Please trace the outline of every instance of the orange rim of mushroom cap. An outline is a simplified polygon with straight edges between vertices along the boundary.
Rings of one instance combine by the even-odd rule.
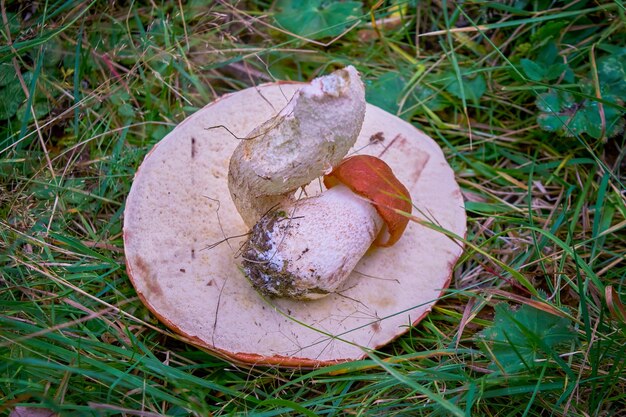
[[[348,187],[355,193],[369,200],[375,207],[385,224],[389,236],[386,242],[383,242],[384,228],[375,241],[376,246],[387,247],[391,246],[399,240],[407,226],[412,207],[411,197],[406,187],[396,178],[391,169],[385,162],[376,157],[368,155],[356,155],[342,160],[338,166],[334,168],[332,172],[324,177],[323,181],[326,188],[331,188],[340,183]]]

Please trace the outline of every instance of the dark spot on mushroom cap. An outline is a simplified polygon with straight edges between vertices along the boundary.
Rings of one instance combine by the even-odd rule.
[[[377,143],[382,142],[385,140],[384,133],[381,131],[379,131],[372,135],[371,135],[369,139],[370,143]]]

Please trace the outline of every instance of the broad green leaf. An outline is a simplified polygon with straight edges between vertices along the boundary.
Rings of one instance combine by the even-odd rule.
[[[603,97],[612,96],[622,101],[626,101],[626,51],[620,55],[611,55],[598,61],[598,76]]]
[[[581,99],[577,102],[571,94],[559,90],[538,94],[536,104],[541,112],[538,116],[538,124],[545,130],[558,133],[563,136],[573,136],[583,134],[587,134],[594,138],[611,137],[616,135],[623,130],[624,125],[623,112],[620,108],[606,103],[610,102],[622,107],[626,97],[626,48],[618,48],[611,45],[605,45],[603,49],[609,54],[597,60],[597,75],[592,69],[586,78],[579,80],[580,91],[590,96],[595,96],[597,87],[592,80],[597,76],[600,89],[600,93],[605,104],[601,106],[595,99]],[[569,82],[574,78],[571,70],[566,64],[554,63],[549,66],[546,72],[546,80],[556,79],[563,74],[565,80]],[[555,47],[549,44],[543,52],[556,51]]]
[[[74,178],[69,178],[64,181],[62,189],[60,189],[67,204],[73,206],[79,206],[90,201],[91,199],[88,194],[80,191],[85,191],[86,184],[84,179]]]
[[[542,129],[552,132],[556,132],[563,136],[575,136],[585,133],[597,139],[601,138],[603,133],[601,111],[598,102],[594,100],[587,100],[577,103],[571,94],[560,91],[552,91],[538,95],[536,106],[543,112],[538,115],[537,120]],[[613,106],[605,105],[601,107],[604,115],[604,132],[607,137],[611,137],[622,131],[624,124],[621,111]],[[613,96],[607,95],[604,100],[618,102]]]
[[[370,81],[366,81],[366,99],[369,103],[377,106],[393,114],[402,113],[402,118],[409,118],[413,113],[424,113],[424,106],[433,111],[439,111],[446,107],[446,104],[439,93],[425,85],[419,84],[414,87],[410,91],[406,91],[407,83],[406,78],[397,72],[389,72],[382,75],[376,80]],[[405,113],[406,110],[414,108],[414,110]]]
[[[552,38],[560,34],[562,29],[570,23],[565,20],[558,20],[556,21],[548,22],[539,27],[537,31],[531,35],[531,41],[536,44],[546,42]]]
[[[559,78],[568,69],[568,65],[564,63],[554,63],[556,64],[551,64],[545,71],[545,78],[547,81],[551,81]]]
[[[433,111],[438,111],[442,110],[448,106],[448,103],[443,99],[441,95],[434,90],[426,86],[422,85],[415,86],[415,91],[416,100]],[[420,110],[422,106],[418,106],[418,112],[424,112]]]
[[[614,107],[605,106],[603,107],[606,123],[607,136],[610,137],[614,136],[624,131],[626,121],[624,117],[624,113]]]
[[[131,118],[134,117],[135,113],[133,106],[127,103],[123,103],[125,104],[120,105],[117,110],[120,115],[127,118]]]
[[[49,103],[46,101],[37,101],[33,107],[36,119],[38,119],[49,114],[51,109]],[[17,118],[22,121],[27,111],[31,112],[27,107],[25,102],[19,109],[16,114]]]
[[[581,106],[577,109],[575,108],[562,114],[562,116],[567,117],[566,121],[567,125],[563,127],[562,134],[566,136],[576,136],[588,132],[592,137],[597,137],[600,128],[595,126],[594,123],[600,124],[600,117],[596,119],[589,110],[585,106]]]
[[[9,63],[0,63],[0,87],[8,85],[9,83],[18,82],[17,76],[13,65]]]
[[[570,93],[559,90],[552,90],[547,93],[543,93],[538,95],[536,102],[537,107],[543,112],[556,113],[571,107],[575,104],[575,99]]]
[[[309,0],[279,0],[276,5],[277,12],[275,18],[278,24],[285,29],[295,34],[312,39],[319,39],[327,37],[334,37],[340,35],[354,20],[359,18],[362,14],[362,3],[354,1],[339,2],[335,1]]]
[[[576,78],[575,74],[571,67],[567,66],[567,67],[565,70],[563,77],[563,81],[571,84],[575,82]]]
[[[600,105],[595,101],[586,101],[583,106],[582,111],[582,116],[585,120],[587,131],[590,135],[597,139],[602,138],[602,119],[600,113]],[[623,113],[618,109],[609,105],[605,105],[601,107],[604,114],[605,131],[606,137],[612,137],[623,131],[624,123]],[[614,98],[609,96],[608,100],[614,102]]]
[[[564,62],[559,54],[559,49],[554,41],[550,41],[540,48],[536,56],[535,61],[540,65],[545,67],[557,62]]]
[[[598,65],[598,72],[602,77],[602,82],[607,83],[611,83],[623,81],[626,77],[622,63],[618,57],[611,56],[602,60]]]
[[[402,92],[405,87],[406,82],[402,76],[396,72],[389,72],[380,76],[377,80],[366,82],[366,101],[383,109],[392,114],[397,114],[399,107],[399,102]]]
[[[478,335],[478,339],[489,347],[484,351],[493,356],[492,369],[503,369],[507,374],[544,365],[544,361],[550,359],[554,354],[558,354],[558,347],[576,339],[576,333],[572,330],[568,319],[556,316],[524,304],[518,310],[513,310],[507,304],[503,303],[495,306],[495,316],[493,324]]]
[[[123,91],[118,91],[110,96],[110,98],[111,102],[118,106],[120,106],[127,102],[130,98],[130,96],[127,92]]]
[[[462,76],[460,83],[456,74],[452,73],[448,76],[452,78],[452,82],[447,85],[446,90],[450,93],[459,98],[464,98],[472,101],[477,104],[478,102],[486,90],[486,82],[482,74],[471,74],[466,69],[461,71]],[[462,81],[462,88],[460,86]]]
[[[557,132],[561,131],[568,121],[557,114],[541,113],[537,118],[537,122],[542,129],[549,132]]]
[[[525,73],[531,80],[535,81],[539,81],[543,80],[546,76],[546,69],[535,62],[529,59],[522,59],[520,62],[523,69]]]
[[[44,66],[51,68],[57,66],[63,58],[63,46],[57,39],[51,39],[44,47]]]
[[[154,144],[155,143],[161,140],[166,135],[168,134],[171,129],[165,126],[161,125],[157,125],[154,129],[150,135],[150,136],[153,140]]]
[[[16,80],[1,88],[0,89],[0,120],[7,120],[15,115],[22,104],[26,97],[22,88],[19,82]]]

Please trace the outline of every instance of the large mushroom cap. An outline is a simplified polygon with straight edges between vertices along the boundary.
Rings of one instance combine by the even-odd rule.
[[[124,237],[128,274],[143,302],[169,327],[185,336],[195,344],[229,360],[244,363],[311,367],[361,358],[366,350],[384,345],[406,331],[408,323],[417,323],[428,312],[449,283],[454,265],[462,251],[462,245],[441,233],[411,221],[402,237],[393,247],[371,250],[359,262],[343,288],[323,299],[305,302],[285,299],[264,299],[254,290],[241,271],[238,251],[248,230],[230,198],[227,181],[229,158],[240,140],[223,128],[206,129],[221,125],[238,137],[243,137],[283,108],[301,84],[275,83],[244,90],[221,98],[187,118],[147,155],[136,176],[127,200],[124,221]],[[378,156],[386,162],[409,191],[414,205],[413,214],[461,236],[465,235],[466,219],[460,190],[440,148],[432,139],[402,120],[368,104],[362,131],[353,149],[356,153]],[[309,196],[321,192],[321,182],[315,182],[306,189]]]

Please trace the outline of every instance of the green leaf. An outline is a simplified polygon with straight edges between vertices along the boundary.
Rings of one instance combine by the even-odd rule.
[[[541,65],[548,66],[556,62],[562,62],[562,59],[559,54],[559,49],[554,41],[550,41],[538,50],[535,61]]]
[[[45,45],[43,49],[44,53],[44,66],[51,68],[57,66],[63,58],[63,46],[57,39],[52,39]]]
[[[576,78],[575,75],[574,71],[568,65],[563,76],[563,81],[564,81],[571,84],[574,83]]]
[[[536,44],[543,43],[560,34],[561,30],[571,22],[564,20],[558,20],[556,21],[548,22],[540,26],[538,30],[533,34],[531,36],[531,41]]]
[[[110,98],[111,102],[118,106],[120,106],[130,99],[130,95],[127,92],[123,91],[118,91],[110,96]]]
[[[581,122],[585,124],[585,129],[589,135],[597,139],[602,138],[602,120],[600,112],[600,106],[598,102],[594,101],[586,101],[579,112],[580,116]],[[623,114],[613,106],[605,105],[601,107],[604,114],[605,128],[605,133],[607,137],[612,137],[619,133],[623,130],[624,126]],[[611,97],[608,101],[612,101]]]
[[[118,107],[118,112],[121,116],[125,117],[130,118],[134,117],[135,113],[133,106],[127,103],[124,103]]]
[[[559,53],[559,49],[553,40],[547,39],[547,42],[542,46],[533,45],[533,50],[537,49],[534,59],[521,59],[520,62],[522,68],[528,78],[534,81],[552,81],[561,78],[566,81],[572,83],[574,82],[574,73],[567,63],[563,62],[563,59]],[[558,25],[551,29],[555,31]]]
[[[406,82],[402,76],[396,72],[389,72],[382,75],[375,81],[366,81],[366,101],[383,109],[392,114],[397,114],[399,107],[399,102],[402,93],[405,87]]]
[[[366,80],[366,101],[383,109],[393,114],[397,114],[402,111],[401,117],[406,119],[410,118],[413,113],[424,113],[424,107],[428,107],[431,111],[439,111],[446,107],[447,103],[444,101],[439,93],[423,84],[419,84],[407,92],[407,82],[405,77],[401,74],[397,72],[389,72],[382,75],[375,80]]]
[[[499,204],[478,202],[466,201],[465,204],[465,209],[468,211],[480,214],[499,214],[512,212],[515,210],[508,205],[504,204]]]
[[[9,84],[14,82],[18,82],[17,76],[13,65],[9,63],[2,63],[0,66],[0,87],[5,86]]]
[[[568,319],[556,316],[524,304],[517,310],[511,309],[507,304],[503,303],[495,306],[495,316],[493,324],[478,335],[478,339],[487,345],[486,352],[493,355],[492,369],[503,369],[507,374],[544,365],[546,360],[555,354],[559,346],[576,340],[576,334],[570,327],[570,323]]]
[[[319,39],[327,37],[334,37],[340,35],[354,19],[358,19],[362,14],[362,3],[355,1],[338,2],[317,0],[279,0],[276,5],[277,12],[275,18],[278,24],[285,29],[297,35],[313,39]]]
[[[26,97],[22,88],[19,82],[17,80],[1,88],[0,89],[0,120],[5,120],[9,119],[15,115]]]
[[[536,81],[540,81],[544,79],[546,75],[546,72],[544,68],[535,62],[529,59],[522,59],[520,62],[523,69],[525,73],[531,80]]]
[[[567,120],[556,114],[541,113],[537,118],[537,122],[542,129],[549,132],[558,132],[562,133],[564,127],[567,123]]]
[[[486,82],[482,74],[472,74],[467,70],[461,70],[461,83],[455,73],[449,74],[453,81],[447,85],[446,90],[450,93],[459,98],[464,98],[472,101],[477,104],[478,102],[486,90]],[[462,81],[462,87],[460,86]]]
[[[575,104],[575,100],[571,93],[560,90],[552,90],[547,93],[543,93],[538,95],[536,102],[537,107],[543,112],[556,113],[560,112],[571,107]]]
[[[51,109],[50,104],[46,101],[39,101],[34,104],[33,108],[35,113],[35,117],[38,119],[50,113]],[[26,114],[27,111],[30,112],[25,102],[19,109],[16,114],[16,115],[19,120],[22,120]]]
[[[626,52],[624,52],[620,55],[610,55],[598,61],[598,76],[603,97],[612,96],[622,101],[626,101]]]
[[[551,64],[545,71],[545,78],[547,81],[551,81],[557,79],[568,69],[568,65],[564,63],[554,63],[556,64]]]
[[[605,45],[603,49],[609,54],[597,60],[597,74],[591,70],[586,79],[579,80],[580,91],[590,96],[595,96],[597,87],[592,81],[597,75],[601,94],[603,100],[606,104],[601,105],[594,99],[583,99],[577,102],[571,94],[561,91],[550,91],[538,95],[536,104],[541,112],[538,116],[538,123],[544,130],[557,133],[562,136],[574,136],[582,134],[587,134],[596,139],[615,136],[623,130],[625,122],[623,118],[624,114],[623,110],[605,102],[614,103],[621,107],[626,99],[626,48],[621,48]],[[546,71],[545,79],[549,81],[558,78],[563,74],[563,79],[570,83],[574,78],[572,70],[564,63],[552,63]],[[549,52],[556,53],[556,47],[549,43],[542,52],[544,58],[548,59]]]
[[[428,107],[431,111],[438,111],[442,110],[448,106],[448,105],[439,93],[432,89],[424,85],[419,84],[415,88],[415,94],[417,101]],[[417,112],[423,112],[420,105]]]
[[[21,24],[20,25],[20,20],[19,16],[14,13],[10,12],[7,12],[6,15],[9,26],[9,29],[12,34],[17,34],[19,33]],[[2,25],[2,30],[5,30],[4,25]]]
[[[571,94],[561,91],[552,91],[538,95],[536,106],[543,112],[538,115],[538,123],[544,130],[557,133],[563,136],[575,136],[585,133],[597,139],[602,137],[602,119],[598,102],[594,100],[585,100],[577,103]],[[604,115],[604,132],[607,137],[611,137],[622,131],[624,124],[621,111],[613,106],[605,105],[601,107]],[[615,97],[608,95],[603,98],[607,101],[617,103],[618,101]]]
[[[624,69],[622,64],[619,58],[614,56],[610,56],[605,59],[601,60],[598,66],[598,72],[602,77],[602,81],[605,83],[611,83],[623,81],[625,77]]]

